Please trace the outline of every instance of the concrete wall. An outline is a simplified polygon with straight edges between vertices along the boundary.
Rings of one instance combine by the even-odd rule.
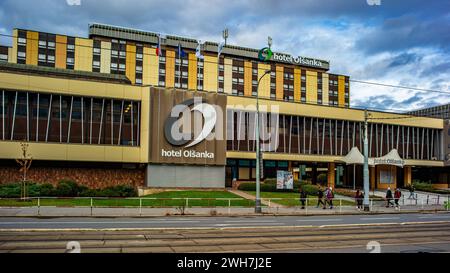
[[[177,165],[158,165],[150,164],[147,166],[146,181],[146,187],[181,187],[204,188],[225,188],[225,166],[199,166]]]

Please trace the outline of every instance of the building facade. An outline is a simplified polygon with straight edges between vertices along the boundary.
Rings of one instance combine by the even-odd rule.
[[[20,180],[20,175],[14,160],[21,155],[20,142],[27,142],[34,162],[29,174],[29,180],[55,183],[60,179],[69,178],[92,187],[125,184],[141,187],[193,187],[214,188],[231,186],[233,180],[247,181],[255,179],[255,114],[256,94],[260,98],[263,145],[267,144],[262,154],[264,178],[276,177],[276,170],[291,170],[298,179],[310,179],[315,183],[319,173],[326,173],[328,184],[345,187],[362,187],[362,166],[346,166],[341,160],[354,147],[362,148],[363,110],[350,108],[349,76],[328,74],[329,62],[275,52],[270,60],[260,61],[257,49],[227,45],[218,59],[217,43],[205,42],[201,47],[204,58],[198,59],[195,53],[197,40],[167,35],[161,40],[161,56],[157,55],[158,34],[154,33],[105,25],[94,24],[89,26],[89,39],[18,29],[13,30],[13,47],[0,47],[0,184]],[[371,111],[369,122],[370,157],[380,157],[395,149],[404,160],[404,168],[380,164],[370,168],[371,188],[401,187],[412,182],[414,172],[445,173],[443,144],[444,124],[443,119]],[[185,132],[190,121],[177,129],[178,121],[192,115],[193,120],[200,119],[201,129]],[[171,116],[180,104],[185,108],[178,116]],[[186,53],[183,58],[177,55],[178,44]],[[176,138],[177,133],[191,139],[186,142]],[[438,176],[433,183],[443,185]],[[268,69],[270,74],[262,77]],[[209,120],[213,126],[208,129]]]

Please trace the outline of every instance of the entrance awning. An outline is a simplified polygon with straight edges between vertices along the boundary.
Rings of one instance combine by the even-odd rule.
[[[400,157],[396,149],[392,149],[389,153],[381,157],[373,158],[369,158],[368,162],[370,166],[381,165],[392,165],[402,167],[405,165],[405,161]],[[343,162],[349,165],[353,164],[364,165],[364,157],[357,147],[353,147],[347,155],[342,159],[337,162]]]
[[[353,147],[350,151],[340,162],[344,162],[348,165],[353,164],[364,164],[364,157],[357,147]]]

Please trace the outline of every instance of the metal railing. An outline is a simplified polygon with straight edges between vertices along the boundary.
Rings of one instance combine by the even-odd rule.
[[[0,198],[0,207],[5,208],[31,208],[36,209],[36,213],[39,217],[43,210],[55,208],[80,209],[89,209],[88,213],[84,212],[83,215],[94,216],[95,209],[109,209],[115,211],[125,210],[129,216],[136,215],[142,216],[153,209],[175,209],[185,214],[188,209],[192,211],[204,209],[217,210],[224,214],[235,212],[252,212],[254,208],[255,204],[254,200],[243,198],[156,198],[144,197],[122,198],[94,197],[30,197],[25,200],[17,198]],[[332,198],[332,207],[328,200],[322,199],[321,204],[316,196],[315,198],[305,198],[303,204],[300,198],[261,198],[263,208],[263,212],[272,213],[298,213],[307,215],[312,214],[335,213],[354,213],[362,210],[362,207],[358,208],[356,200],[352,198]],[[450,210],[450,197],[437,196],[418,199],[410,199],[403,196],[396,203],[394,198],[389,203],[386,199],[380,198],[370,199],[370,211],[375,212],[392,212],[408,210]]]

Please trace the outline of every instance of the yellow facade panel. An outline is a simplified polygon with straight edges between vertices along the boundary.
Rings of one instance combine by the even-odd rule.
[[[198,70],[197,63],[197,58],[195,54],[191,53],[189,53],[188,58],[188,89],[191,90],[197,90],[197,68]]]
[[[151,85],[156,86],[158,85],[159,77],[159,58],[156,54],[156,50],[157,49],[153,48],[144,47],[143,50],[143,84],[146,85]]]
[[[340,107],[344,107],[345,105],[345,76],[339,75],[338,78],[338,106]]]
[[[307,69],[306,74],[306,102],[316,104],[317,102],[317,72],[313,71],[308,71]]]
[[[175,75],[175,51],[171,50],[166,50],[166,67],[165,71],[166,75],[165,86],[168,88],[172,88],[174,87]]]
[[[56,35],[55,43],[56,41],[55,50],[55,67],[58,68],[66,69],[67,53],[67,36]]]
[[[322,99],[323,105],[329,105],[329,75],[325,73],[322,73]]]
[[[135,85],[136,77],[136,47],[135,45],[127,44],[126,47],[126,75],[133,85],[134,83]]]
[[[284,67],[276,65],[276,99],[279,100],[283,100],[284,90],[283,84],[284,82]]]
[[[258,79],[260,79],[261,79],[258,89],[258,96],[262,98],[270,98],[270,78],[271,80],[270,74],[265,75],[264,78],[261,78],[267,70],[270,70],[270,64],[258,63]]]
[[[204,79],[203,90],[208,91],[212,91],[217,92],[218,76],[218,62],[217,64],[218,59],[217,56],[204,56]]]
[[[103,73],[111,73],[111,43],[106,41],[101,41],[101,46],[100,65],[100,72]]]
[[[12,45],[11,51],[8,56],[8,61],[11,63],[17,63],[17,52],[18,47],[17,43],[18,39],[18,31],[19,30],[15,29],[13,30]]]
[[[75,38],[75,62],[74,69],[77,70],[84,71],[88,71],[92,72],[93,54],[93,40],[89,39],[81,38]]]
[[[245,61],[244,64],[244,96],[252,96],[252,63],[248,61]]]
[[[301,70],[295,68],[294,71],[294,101],[299,102],[301,101]]]
[[[229,58],[225,58],[224,61],[224,92],[228,94],[232,94],[232,59]]]
[[[31,65],[38,65],[38,47],[39,33],[37,32],[31,31],[27,31],[27,35],[26,56],[26,64]]]

